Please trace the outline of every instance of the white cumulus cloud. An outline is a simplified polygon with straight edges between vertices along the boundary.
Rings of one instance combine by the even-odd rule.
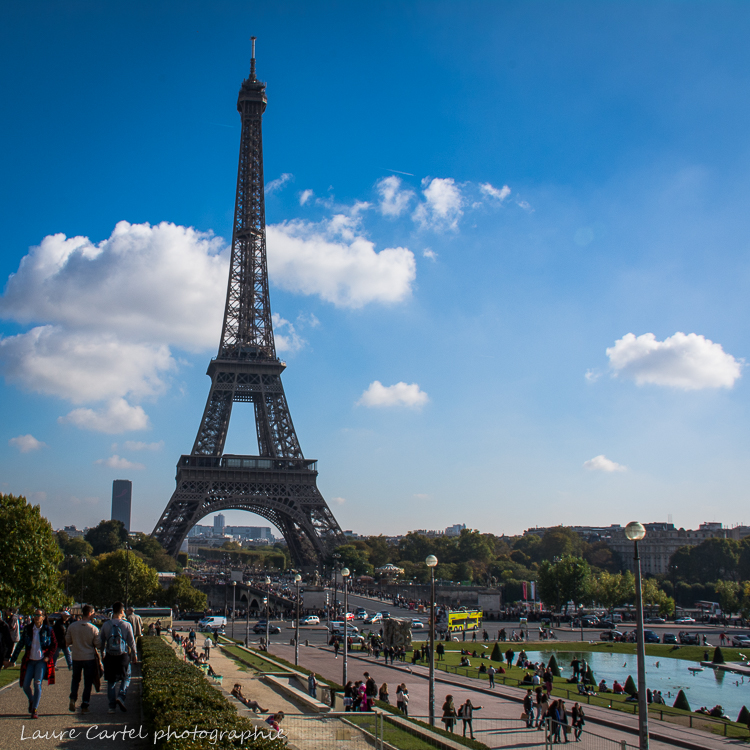
[[[368,407],[395,407],[422,408],[429,400],[428,396],[416,383],[408,384],[402,381],[390,386],[384,386],[381,382],[376,380],[366,389],[357,403]]]
[[[125,441],[123,444],[123,449],[131,451],[150,451],[154,452],[162,449],[164,445],[164,440],[161,441],[148,443],[140,441]],[[115,453],[118,448],[116,443],[112,445],[112,452]]]
[[[308,189],[301,192],[299,199],[300,206],[303,206],[313,197],[314,193],[312,189]]]
[[[408,209],[409,204],[415,197],[414,191],[407,189],[402,189],[402,180],[395,176],[390,176],[380,179],[376,184],[376,189],[380,197],[378,207],[382,215],[393,218],[398,217]]]
[[[429,228],[437,230],[443,230],[447,229],[456,230],[460,219],[463,214],[464,198],[460,189],[452,178],[433,178],[425,177],[422,182],[424,201],[420,203],[413,215],[413,219],[423,228]]]
[[[438,256],[432,249],[428,248],[425,248],[422,253],[423,257],[427,258],[435,262]]]
[[[283,173],[280,177],[272,181],[265,185],[265,194],[271,194],[279,191],[290,181],[294,179],[292,173]]]
[[[275,345],[278,353],[293,353],[302,349],[307,342],[299,336],[293,324],[276,313],[272,313],[272,317]]]
[[[505,185],[501,188],[497,188],[488,183],[480,183],[479,187],[482,193],[487,196],[500,201],[501,202],[510,195],[511,191],[508,185]]]
[[[96,464],[105,466],[112,469],[125,470],[141,470],[146,468],[143,464],[130,461],[117,455],[113,455],[105,459],[100,459],[94,462]]]
[[[584,468],[591,471],[616,472],[622,472],[627,470],[627,467],[619,464],[607,458],[603,455],[599,455],[583,463]]]
[[[45,443],[36,439],[30,433],[12,438],[7,442],[12,446],[18,449],[22,453],[26,453],[37,450],[45,446]]]
[[[396,303],[409,296],[416,273],[416,265],[413,253],[404,247],[388,248],[376,252],[374,243],[364,237],[359,230],[359,218],[355,215],[337,214],[329,220],[318,223],[295,221],[269,226],[267,232],[269,271],[274,282],[287,291],[309,295],[317,295],[339,307],[358,308],[370,303]]]
[[[128,431],[148,429],[150,425],[148,416],[140,405],[133,406],[121,397],[110,401],[104,408],[96,410],[84,407],[73,410],[65,416],[58,419],[61,424],[70,423],[80,428],[110,434],[116,434]]]
[[[615,342],[614,347],[605,349],[613,374],[633,379],[638,385],[651,384],[666,386],[687,390],[714,388],[731,388],[741,375],[742,363],[723,350],[722,346],[694,333],[686,334],[678,332],[662,341],[658,341],[653,333],[647,333],[637,337],[631,332]]]

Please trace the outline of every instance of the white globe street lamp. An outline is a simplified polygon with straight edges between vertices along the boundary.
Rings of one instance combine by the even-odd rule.
[[[439,559],[434,555],[430,555],[425,559],[425,563],[430,570],[431,577],[430,616],[429,650],[430,652],[429,677],[429,723],[434,726],[435,722],[435,658],[434,654],[435,644],[435,583],[434,572]]]
[[[344,647],[343,670],[343,686],[346,686],[348,679],[348,666],[347,662],[348,654],[348,620],[347,616],[348,612],[348,579],[350,572],[348,568],[344,567],[341,571],[344,593]]]
[[[636,607],[637,625],[636,632],[638,684],[639,722],[639,750],[648,750],[649,746],[648,723],[648,710],[645,665],[645,652],[641,569],[638,544],[646,535],[646,529],[640,522],[634,521],[627,524],[625,528],[625,536],[634,543],[634,567],[636,590]]]
[[[300,583],[302,579],[301,574],[296,574],[294,578],[296,586],[296,604],[297,616],[295,632],[295,666],[298,666],[299,658],[299,638],[300,616]]]

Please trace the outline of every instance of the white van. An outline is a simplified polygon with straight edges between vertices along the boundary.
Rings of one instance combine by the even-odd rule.
[[[223,616],[208,616],[199,621],[198,626],[199,630],[205,632],[212,632],[215,630],[224,630],[226,627],[227,619]]]

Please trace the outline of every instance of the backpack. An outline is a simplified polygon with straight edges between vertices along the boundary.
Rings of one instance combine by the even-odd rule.
[[[127,648],[120,626],[114,623],[114,621],[110,620],[110,628],[108,636],[107,636],[106,649],[107,654],[120,655],[127,653]]]

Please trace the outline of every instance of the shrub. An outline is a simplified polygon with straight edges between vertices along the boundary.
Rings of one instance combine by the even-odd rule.
[[[548,663],[548,667],[554,677],[561,677],[560,670],[556,658],[554,654],[552,654]]]
[[[738,717],[737,723],[748,724],[750,725],[750,711],[743,705]]]
[[[632,696],[637,694],[637,687],[631,675],[629,675],[623,687],[624,691],[629,695]]]
[[[504,658],[502,650],[500,649],[499,642],[496,642],[493,649],[490,657],[491,661],[503,662]]]
[[[680,690],[672,707],[679,709],[687,711],[691,711],[691,709],[687,698],[683,690]]]
[[[141,637],[140,642],[142,653],[142,706],[147,728],[157,750],[201,750],[209,746],[218,750],[234,750],[240,747],[251,747],[258,750],[279,750],[285,746],[282,741],[262,738],[240,741],[243,731],[253,738],[254,726],[249,720],[238,716],[234,708],[221,693],[210,685],[200,670],[191,664],[180,661],[171,647],[158,637]],[[187,731],[207,732],[203,738],[198,735],[175,739],[174,735],[157,739],[157,734],[168,730],[179,735]],[[228,733],[221,739],[212,739],[222,731]]]
[[[714,651],[713,657],[712,659],[712,663],[717,664],[724,664],[725,660],[721,648],[717,646]]]

